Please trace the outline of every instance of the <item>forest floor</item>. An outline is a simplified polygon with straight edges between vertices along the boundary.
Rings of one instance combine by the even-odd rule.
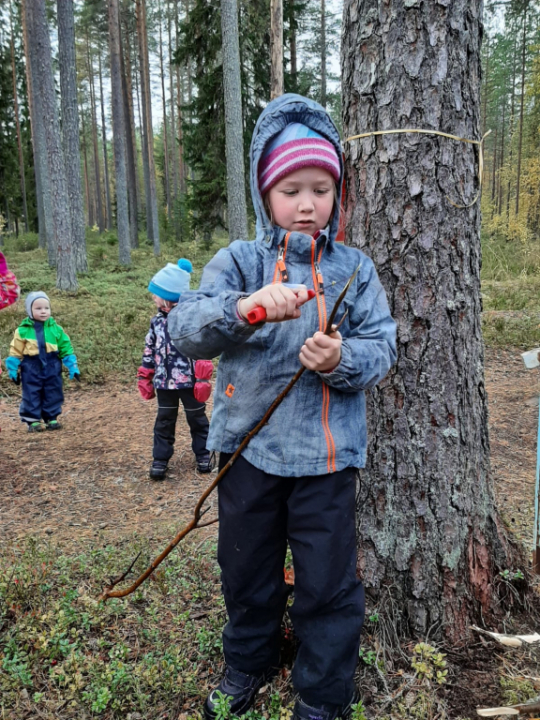
[[[0,481],[0,528],[10,562],[1,571],[8,605],[0,615],[0,631],[11,626],[13,654],[3,652],[2,718],[160,718],[174,720],[196,716],[202,697],[220,671],[220,632],[224,617],[214,556],[215,526],[202,531],[154,577],[154,582],[128,600],[99,605],[94,601],[107,578],[124,569],[136,550],[143,550],[139,570],[190,513],[210,477],[197,474],[184,417],[180,414],[176,450],[166,482],[155,483],[148,480],[155,403],[142,403],[134,387],[108,384],[71,390],[66,397],[61,432],[26,434],[17,417],[17,397],[0,400],[2,471]],[[448,682],[440,689],[428,691],[399,659],[390,673],[381,660],[375,625],[378,617],[368,613],[360,677],[368,717],[372,717],[385,683],[398,682],[391,694],[400,693],[392,707],[375,712],[379,718],[473,718],[477,707],[521,702],[540,693],[540,666],[534,650],[505,649],[479,635],[468,648],[438,648],[448,652]],[[486,375],[489,403],[492,464],[498,504],[506,524],[528,548],[532,537],[538,396],[537,373],[525,370],[519,352],[493,348],[487,353]],[[257,710],[267,718],[278,720],[291,698],[288,667],[261,695]],[[285,629],[284,656],[292,658],[294,642],[290,629]],[[15,573],[18,587],[8,588],[7,572]],[[513,569],[504,581],[512,592]],[[42,614],[35,627],[29,618]],[[42,672],[36,677],[36,657]],[[17,633],[10,621],[18,618]],[[413,658],[413,646],[404,650]]]

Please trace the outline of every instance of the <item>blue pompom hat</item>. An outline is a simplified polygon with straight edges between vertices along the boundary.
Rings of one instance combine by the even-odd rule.
[[[172,302],[177,302],[182,294],[190,288],[190,275],[193,271],[192,262],[182,257],[177,264],[169,263],[162,269],[154,275],[149,284],[148,289],[151,293],[165,300]]]

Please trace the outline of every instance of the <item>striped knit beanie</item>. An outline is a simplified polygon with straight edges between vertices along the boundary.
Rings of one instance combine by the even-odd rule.
[[[319,167],[329,172],[338,184],[340,176],[340,162],[334,145],[312,129],[300,123],[290,123],[281,132],[268,143],[260,160],[258,170],[259,189],[262,196],[268,192],[277,182],[290,173],[305,167]]]

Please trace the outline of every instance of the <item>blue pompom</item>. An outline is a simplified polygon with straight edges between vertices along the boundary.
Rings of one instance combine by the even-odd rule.
[[[193,268],[192,264],[188,259],[182,258],[180,259],[179,259],[177,264],[179,268],[187,272],[191,273],[193,272]]]

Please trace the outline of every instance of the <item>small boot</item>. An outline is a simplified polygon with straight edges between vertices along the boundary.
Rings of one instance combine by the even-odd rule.
[[[58,430],[62,428],[62,426],[60,422],[55,419],[47,421],[46,422],[46,429],[49,430]]]
[[[218,717],[220,694],[228,699],[228,704],[231,715],[242,716],[253,705],[258,691],[262,686],[274,673],[270,672],[259,675],[248,675],[227,666],[224,676],[218,686],[211,691],[206,700],[203,709],[205,720],[213,720]]]
[[[41,422],[39,421],[34,421],[36,422],[29,423],[28,426],[28,432],[34,433],[43,431],[45,429]]]
[[[150,479],[157,481],[161,481],[165,479],[165,477],[167,470],[168,462],[160,460],[153,460],[149,473]]]
[[[197,469],[201,474],[205,474],[210,473],[214,470],[215,464],[215,458],[214,454],[207,453],[196,458],[197,465]]]
[[[309,706],[300,699],[296,700],[293,713],[292,720],[335,720],[340,717],[343,720],[349,720],[352,714],[353,709],[360,701],[360,695],[356,689],[351,699],[345,706],[333,705],[323,705],[319,707]]]

